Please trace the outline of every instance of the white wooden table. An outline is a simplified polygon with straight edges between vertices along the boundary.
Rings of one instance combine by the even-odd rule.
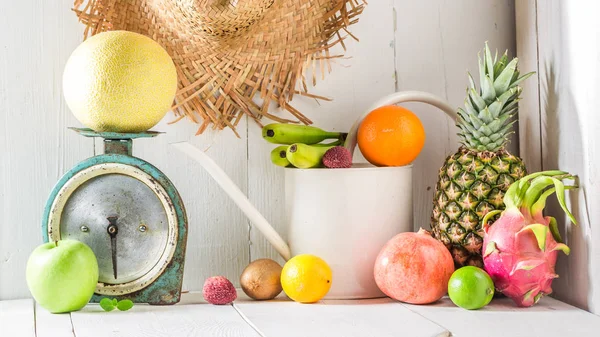
[[[484,309],[473,311],[463,310],[454,306],[447,298],[433,305],[421,306],[403,304],[389,299],[378,299],[347,301],[326,300],[316,304],[300,304],[284,299],[263,302],[251,301],[241,291],[240,298],[232,305],[216,306],[205,303],[199,293],[184,294],[181,304],[173,306],[159,306],[137,305],[128,312],[115,311],[106,313],[96,304],[90,304],[80,311],[69,314],[50,314],[30,299],[7,301],[0,301],[0,337],[91,337],[118,336],[135,337],[242,336],[284,336],[288,337],[327,336],[379,336],[452,336],[503,337],[600,336],[600,317],[551,298],[544,298],[533,308],[516,308],[509,299],[497,299]]]

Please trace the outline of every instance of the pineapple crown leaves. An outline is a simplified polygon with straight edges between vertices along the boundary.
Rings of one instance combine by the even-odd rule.
[[[469,149],[477,151],[498,151],[508,142],[512,127],[516,120],[512,118],[517,114],[518,110],[517,106],[522,89],[519,84],[535,73],[533,72],[520,76],[518,68],[518,57],[509,61],[507,50],[499,59],[497,51],[493,58],[486,41],[482,57],[480,52],[478,56],[480,89],[477,88],[472,75],[468,72],[469,85],[465,101],[464,108],[458,108],[458,114],[457,125],[460,129],[459,136],[462,144]]]

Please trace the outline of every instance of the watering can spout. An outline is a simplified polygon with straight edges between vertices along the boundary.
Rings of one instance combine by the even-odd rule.
[[[287,262],[291,257],[290,248],[259,211],[254,206],[246,196],[224,171],[203,151],[187,142],[180,142],[171,144],[178,150],[186,154],[200,164],[229,196],[243,212],[253,224],[265,237],[273,246],[277,251]]]

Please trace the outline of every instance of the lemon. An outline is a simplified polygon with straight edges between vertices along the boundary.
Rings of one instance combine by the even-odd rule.
[[[284,291],[288,297],[297,302],[306,303],[313,303],[318,301],[324,297],[331,288],[332,278],[332,271],[326,262],[317,256],[306,254],[294,256],[284,266],[281,275],[281,284]]]
[[[494,284],[489,274],[482,269],[474,266],[465,266],[455,271],[450,278],[448,285],[448,294],[453,303],[462,308],[472,310],[481,308],[490,303],[494,295]]]
[[[158,43],[143,35],[126,31],[110,31],[92,36],[75,49],[66,64],[63,75],[63,89],[66,102],[77,119],[86,126],[96,131],[129,132],[143,132],[157,124],[170,109],[177,89],[177,73],[173,62],[169,55]]]

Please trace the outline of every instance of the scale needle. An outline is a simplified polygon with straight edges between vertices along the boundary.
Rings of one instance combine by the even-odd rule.
[[[112,236],[111,239],[111,250],[112,256],[113,274],[115,279],[117,279],[117,243],[116,236]]]
[[[118,228],[116,222],[119,216],[113,215],[106,218],[109,222],[109,226],[107,227],[107,231],[111,239],[111,251],[113,271],[113,275],[116,280],[117,278],[117,238]]]

